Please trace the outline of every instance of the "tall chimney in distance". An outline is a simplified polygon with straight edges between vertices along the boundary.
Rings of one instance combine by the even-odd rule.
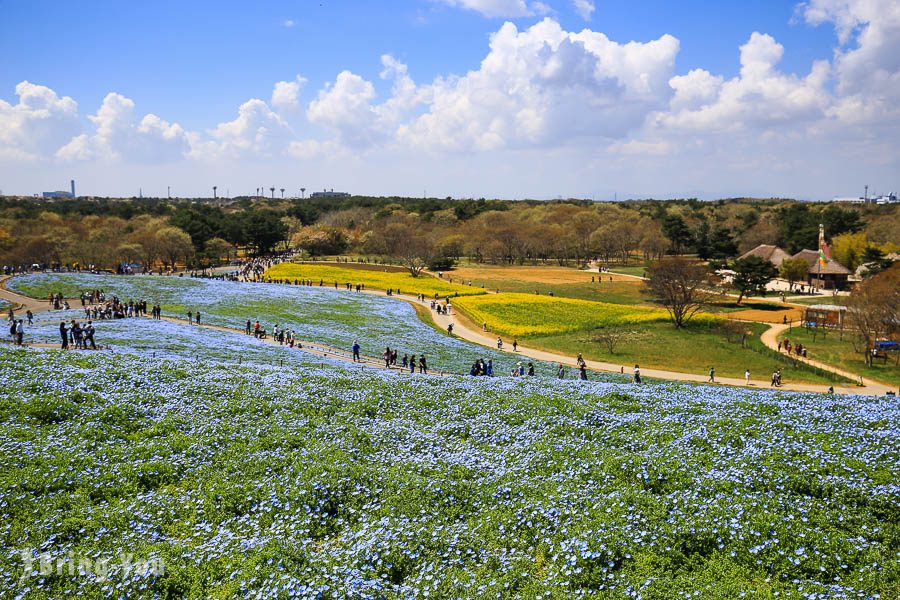
[[[73,178],[70,182],[71,188],[71,194],[74,199],[75,196],[75,181]]]

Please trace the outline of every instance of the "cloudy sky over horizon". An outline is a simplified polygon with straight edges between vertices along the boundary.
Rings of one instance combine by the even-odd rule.
[[[900,4],[894,0],[811,0],[802,3],[767,0],[714,7],[704,2],[569,0],[387,0],[382,3],[272,1],[250,8],[244,3],[70,3],[40,1],[0,5],[0,188],[7,195],[64,189],[73,177],[81,194],[165,196],[168,185],[176,196],[210,195],[214,184],[221,194],[242,195],[273,186],[291,195],[326,188],[364,194],[523,198],[584,197],[588,198],[778,196],[818,199],[861,194],[864,183],[880,194],[900,189]]]

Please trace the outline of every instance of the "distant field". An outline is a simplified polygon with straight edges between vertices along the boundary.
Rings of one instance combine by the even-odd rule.
[[[666,321],[670,318],[665,310],[659,309],[554,297],[543,295],[511,293],[457,299],[453,305],[478,325],[486,323],[490,331],[507,335],[523,337],[565,333],[590,330],[609,325],[630,325]],[[699,316],[701,320],[716,319],[710,316]]]
[[[284,263],[273,266],[266,272],[266,276],[275,279],[310,279],[317,283],[322,280],[326,286],[333,287],[336,281],[339,287],[348,284],[364,284],[367,288],[384,290],[391,289],[398,290],[402,293],[448,296],[478,295],[485,293],[482,289],[449,282],[426,274],[413,278],[407,271],[387,270],[376,270],[372,268],[358,268],[342,266],[305,263]]]
[[[559,297],[632,305],[646,303],[646,298],[642,297],[641,290],[644,284],[640,280],[611,273],[600,273],[555,266],[511,266],[507,267],[483,265],[467,265],[446,273],[444,277],[451,278],[455,282],[470,282],[477,287],[484,287],[488,290],[495,291],[532,294],[536,292],[545,295],[552,293]]]
[[[832,296],[816,296],[792,299],[791,302],[795,304],[810,305],[822,304],[831,305],[846,305],[848,296]]]
[[[645,273],[646,267],[642,266],[622,266],[618,267],[611,267],[611,272],[616,273],[643,277]]]

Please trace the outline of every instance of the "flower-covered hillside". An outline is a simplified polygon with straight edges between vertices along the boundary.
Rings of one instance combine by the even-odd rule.
[[[0,597],[214,597],[423,598],[491,597],[702,598],[770,597],[897,597],[900,408],[889,400],[772,393],[691,386],[645,386],[536,380],[406,376],[338,367],[286,369],[199,364],[176,360],[155,363],[123,355],[0,350],[0,541]],[[125,553],[164,564],[164,573],[112,567],[107,575],[24,572],[22,550],[52,561],[70,556],[115,557]]]

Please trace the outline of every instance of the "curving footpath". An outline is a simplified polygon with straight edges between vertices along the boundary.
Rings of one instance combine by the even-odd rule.
[[[894,391],[894,388],[881,383],[844,370],[840,369],[828,364],[808,358],[798,357],[792,354],[791,359],[849,378],[860,381],[861,385],[866,388],[867,393],[878,395],[882,395],[890,391]],[[780,334],[789,329],[791,325],[777,324],[772,326],[760,336],[761,342],[773,351],[780,352],[778,345],[778,338]]]

